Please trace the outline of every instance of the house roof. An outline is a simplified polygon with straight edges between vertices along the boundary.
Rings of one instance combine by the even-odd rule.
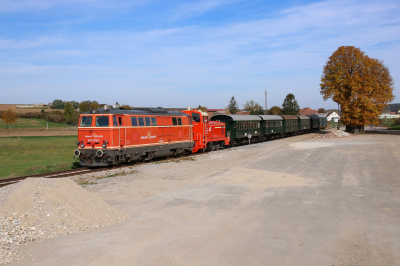
[[[219,111],[223,111],[226,109],[207,109],[208,112],[214,112]]]
[[[237,112],[236,115],[250,115],[250,111],[244,111],[242,112]]]
[[[327,113],[326,114],[327,117],[333,113],[337,113],[334,111],[330,111]]]
[[[300,109],[299,113],[301,114],[299,115],[311,115],[316,114],[319,112],[316,110],[312,109],[308,107],[305,108],[301,109]]]

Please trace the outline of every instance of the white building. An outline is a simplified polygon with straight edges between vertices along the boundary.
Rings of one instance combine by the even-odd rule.
[[[380,119],[388,119],[399,118],[400,116],[394,112],[389,112],[387,113],[383,113],[380,115],[379,116]]]
[[[339,116],[338,113],[335,112],[335,111],[331,111],[325,114],[327,117],[327,121],[337,122],[339,120]]]

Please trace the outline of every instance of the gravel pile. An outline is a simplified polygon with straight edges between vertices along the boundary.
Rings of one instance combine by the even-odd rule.
[[[346,137],[350,136],[350,134],[344,131],[339,130],[337,131],[332,131],[321,136],[321,138],[330,137],[330,138],[333,137]]]
[[[29,178],[19,183],[0,188],[0,264],[4,264],[15,261],[19,261],[27,257],[18,253],[18,246],[33,242],[38,242],[58,236],[63,235],[70,234],[94,228],[99,228],[120,222],[128,218],[128,213],[115,209],[96,196],[82,188],[70,179],[59,179]]]

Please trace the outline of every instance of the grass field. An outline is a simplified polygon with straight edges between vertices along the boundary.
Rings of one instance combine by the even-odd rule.
[[[385,126],[390,126],[394,124],[395,120],[396,119],[389,118],[391,119],[379,119],[379,121],[380,125]]]
[[[49,137],[14,137],[0,138],[0,179],[8,177],[19,176],[72,169],[81,166],[74,159],[73,153],[76,147],[77,136],[53,136]]]
[[[70,127],[70,125],[65,124],[61,123],[57,123],[49,122],[43,119],[31,118],[18,118],[16,123],[12,124],[11,127],[13,129],[32,128],[48,127],[47,126],[47,122],[49,128],[52,127]],[[5,123],[1,120],[0,121],[0,128],[6,129],[7,127]]]
[[[389,130],[400,130],[400,126],[398,125],[394,125],[387,128]]]

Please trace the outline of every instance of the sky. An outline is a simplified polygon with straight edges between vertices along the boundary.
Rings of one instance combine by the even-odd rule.
[[[125,0],[1,0],[0,9],[0,104],[24,104],[49,103],[56,99],[67,101],[95,100],[101,103],[117,103],[146,107],[196,107],[200,105],[210,108],[225,108],[233,95],[241,109],[248,100],[253,100],[264,106],[264,90],[268,91],[268,108],[281,105],[287,93],[293,93],[301,108],[336,108],[336,104],[330,100],[323,101],[320,91],[320,84],[323,67],[332,53],[340,46],[350,45],[358,47],[369,56],[382,60],[389,69],[395,83],[395,102],[399,102],[400,58],[400,1],[338,0],[319,1],[293,0],[272,1],[220,0],[191,1]]]

